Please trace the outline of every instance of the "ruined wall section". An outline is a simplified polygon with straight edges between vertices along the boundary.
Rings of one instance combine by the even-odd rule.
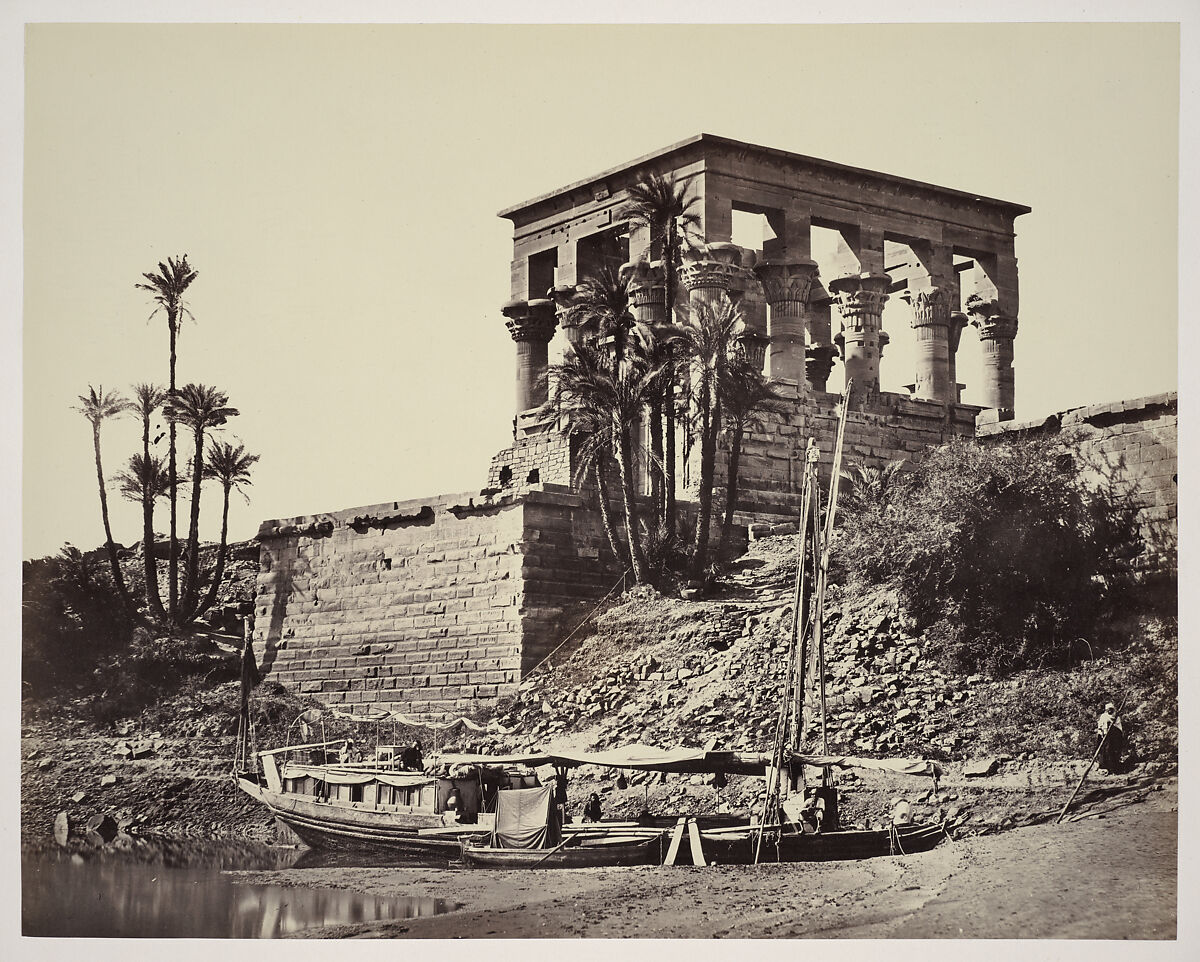
[[[1136,556],[1129,561],[1134,579],[1177,576],[1178,504],[1177,463],[1177,392],[1172,392],[1136,399],[1077,408],[1037,421],[980,425],[979,440],[997,439],[1028,430],[1060,434],[1063,445],[1072,451],[1088,485],[1107,494],[1115,503],[1134,512],[1140,540]]]
[[[333,705],[370,705],[428,716],[463,713],[514,690],[522,675],[572,627],[581,609],[589,608],[611,585],[615,570],[597,514],[569,493],[530,491],[518,498],[456,495],[376,505],[264,523],[259,532],[261,549],[254,637],[265,676]]]
[[[810,435],[816,438],[821,457],[819,476],[826,485],[832,469],[841,395],[811,391],[805,399],[782,404],[782,411],[764,414],[757,427],[744,438],[740,465],[735,520],[739,523],[794,521],[798,513],[807,441]],[[974,436],[977,406],[951,405],[889,393],[875,393],[853,398],[847,421],[843,455],[843,468],[858,464],[875,468],[896,460],[909,462],[922,452],[957,437]],[[724,511],[729,446],[726,438],[718,451],[716,500]]]
[[[258,533],[262,544],[255,631],[265,670],[274,680],[331,704],[374,704],[414,712],[452,711],[511,688],[519,681],[520,639],[522,509],[513,503],[483,512],[456,513],[455,506],[470,504],[467,496],[445,496],[433,499],[377,505],[264,524]]]

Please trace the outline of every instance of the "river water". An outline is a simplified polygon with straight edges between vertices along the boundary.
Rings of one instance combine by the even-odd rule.
[[[458,908],[455,902],[427,897],[383,898],[343,890],[238,883],[229,871],[325,866],[332,863],[307,851],[246,844],[141,843],[124,851],[101,850],[68,852],[56,850],[30,851],[22,856],[22,933],[27,936],[82,937],[225,938],[276,938],[327,925],[402,919],[437,914]],[[349,864],[380,864],[365,861]]]

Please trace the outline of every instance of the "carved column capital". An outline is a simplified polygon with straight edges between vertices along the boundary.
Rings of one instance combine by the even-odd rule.
[[[891,281],[886,274],[849,274],[833,279],[828,286],[834,301],[849,330],[858,330],[878,327],[878,319],[888,298],[887,289]],[[869,323],[873,317],[875,324]]]
[[[665,289],[665,277],[661,261],[638,260],[621,265],[619,277],[629,293],[630,306],[633,316],[640,322],[650,324],[660,324],[666,322]]]
[[[548,343],[553,337],[557,321],[555,301],[547,299],[535,299],[527,301],[514,301],[507,304],[502,308],[502,313],[506,318],[505,324],[515,342],[535,342]]]
[[[912,307],[912,327],[917,328],[935,326],[949,328],[951,321],[950,300],[945,290],[938,286],[920,290],[906,290],[899,295]]]
[[[806,349],[805,366],[807,379],[814,389],[824,391],[833,367],[835,358],[839,353],[838,349],[832,345],[816,345]]]
[[[977,328],[981,340],[1011,340],[1015,338],[1018,328],[1018,318],[1004,314],[996,301],[983,299],[976,294],[968,298],[966,305],[971,324]]]
[[[685,261],[679,268],[680,281],[690,294],[701,293],[713,296],[743,289],[740,265],[741,249],[731,244],[719,243],[707,245],[705,251],[701,256]]]
[[[763,287],[765,300],[773,309],[788,303],[796,304],[802,309],[807,306],[819,285],[817,262],[809,260],[791,262],[773,262],[767,261],[756,264],[753,271]]]
[[[768,336],[750,328],[745,328],[737,339],[749,363],[759,372],[763,371],[767,347],[771,340]]]

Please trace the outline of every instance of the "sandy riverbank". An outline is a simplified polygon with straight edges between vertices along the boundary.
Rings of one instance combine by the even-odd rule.
[[[683,868],[660,867],[563,871],[489,872],[454,869],[315,869],[238,875],[241,880],[352,889],[378,895],[439,897],[463,903],[454,913],[398,922],[342,926],[306,932],[309,937],[455,938],[632,937],[640,938],[785,937],[848,938],[1035,938],[1172,939],[1176,933],[1177,850],[1177,798],[1173,782],[1137,802],[1115,798],[1085,811],[1100,816],[1058,825],[1049,824],[952,842],[920,855],[841,863]]]

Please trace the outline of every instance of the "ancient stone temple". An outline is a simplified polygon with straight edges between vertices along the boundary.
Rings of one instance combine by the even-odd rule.
[[[1019,309],[1013,220],[1030,209],[1021,205],[709,135],[701,135],[501,211],[514,230],[511,290],[497,317],[513,337],[514,415],[512,442],[493,458],[483,490],[264,522],[255,632],[264,666],[275,678],[336,704],[370,703],[427,715],[459,712],[511,690],[622,577],[600,524],[594,491],[577,489],[578,447],[567,422],[545,411],[548,367],[592,332],[573,326],[567,312],[579,283],[607,266],[625,280],[636,319],[658,324],[669,316],[662,262],[646,228],[621,214],[628,188],[649,173],[687,183],[699,221],[676,279],[676,320],[701,303],[735,302],[744,318],[741,342],[787,402],[756,425],[744,441],[735,518],[741,524],[795,519],[807,439],[815,436],[828,463],[844,380],[854,378],[845,456],[870,465],[907,457],[988,423],[1012,420],[1015,404],[1013,361]],[[901,301],[918,349],[908,393],[881,393],[879,374],[889,337],[882,318],[891,298]],[[960,337],[967,324],[976,328],[983,350],[982,370],[967,372],[955,364]],[[733,244],[734,220],[748,216],[763,224],[761,246]],[[963,381],[981,386],[986,409],[960,403]],[[683,470],[677,492],[685,514],[695,472]],[[648,467],[642,458],[640,483],[648,491]]]

